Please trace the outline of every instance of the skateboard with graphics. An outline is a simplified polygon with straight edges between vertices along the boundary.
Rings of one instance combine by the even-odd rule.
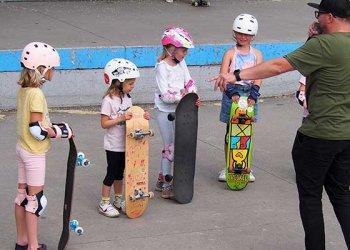
[[[65,249],[66,246],[69,240],[70,228],[70,220],[72,204],[73,195],[74,181],[75,172],[77,159],[77,151],[73,138],[69,138],[69,146],[70,144],[67,164],[66,178],[65,191],[65,193],[63,211],[63,226],[61,236],[59,242],[58,249],[61,250]]]
[[[194,182],[196,159],[197,140],[198,122],[198,108],[195,104],[198,98],[197,93],[188,93],[182,98],[177,106],[176,111],[168,116],[168,120],[175,120],[175,130],[174,153],[174,166],[173,185],[174,199],[180,203],[185,204],[192,201],[194,190]]]
[[[144,110],[137,106],[132,106],[129,110],[132,114],[132,118],[126,121],[126,135],[125,158],[125,207],[126,213],[129,218],[136,218],[141,216],[147,208],[148,203],[148,199],[154,196],[153,192],[148,192],[148,182],[149,160],[149,137],[154,135],[154,133],[149,127],[149,121],[144,118]]]
[[[226,181],[229,188],[233,190],[241,190],[245,188],[249,181],[251,164],[252,142],[252,138],[254,127],[254,106],[248,106],[248,101],[246,96],[241,96],[238,103],[233,102],[231,107],[228,138],[228,147],[226,161]]]
[[[205,6],[209,7],[210,5],[210,1],[208,0],[192,0],[191,3],[192,1],[192,5],[197,7],[198,6]]]

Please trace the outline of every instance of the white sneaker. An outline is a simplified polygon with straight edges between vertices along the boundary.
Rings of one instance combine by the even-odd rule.
[[[224,170],[219,171],[218,176],[218,181],[222,182],[226,182],[226,169],[222,169]]]
[[[226,169],[221,170],[218,174],[218,181],[223,182],[227,181],[226,180]],[[251,170],[249,178],[250,178],[249,181],[250,182],[255,182],[255,178],[252,172],[254,171]]]
[[[118,210],[123,212],[124,214],[125,212],[125,201],[122,200],[121,197],[116,197],[116,198],[113,202],[113,206]]]
[[[119,214],[118,210],[111,205],[110,202],[111,201],[101,201],[99,205],[99,212],[104,215],[108,217],[114,218],[119,216]]]
[[[173,0],[166,0],[167,3],[173,3]]]
[[[249,182],[254,182],[255,180],[255,178],[252,172],[253,172],[251,169]]]

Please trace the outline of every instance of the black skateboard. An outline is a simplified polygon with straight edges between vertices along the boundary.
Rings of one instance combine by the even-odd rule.
[[[69,138],[69,145],[70,145],[68,158],[67,165],[66,179],[65,190],[64,204],[63,211],[63,226],[61,235],[58,247],[58,250],[62,250],[65,249],[69,239],[70,229],[70,220],[73,194],[74,180],[75,171],[77,159],[77,152],[75,144],[73,138]]]
[[[189,93],[183,97],[176,108],[176,112],[169,115],[168,119],[173,120],[175,119],[174,166],[173,187],[174,199],[180,203],[185,204],[191,202],[193,197],[195,168],[196,160],[197,137],[198,123],[198,107],[195,105],[198,95],[194,93]]]

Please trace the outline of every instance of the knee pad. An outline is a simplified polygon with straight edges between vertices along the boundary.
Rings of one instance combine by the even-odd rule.
[[[174,144],[172,143],[167,146],[166,145],[162,151],[162,157],[168,159],[171,163],[174,159]]]
[[[37,217],[41,216],[45,209],[47,205],[47,200],[44,194],[43,195],[43,191],[40,192],[34,195],[26,195],[28,202],[25,206],[25,210],[28,212],[35,214]]]
[[[25,207],[25,205],[26,205],[28,201],[26,197],[27,194],[26,189],[18,189],[18,191],[17,195],[15,199],[15,204],[17,204],[19,206]]]

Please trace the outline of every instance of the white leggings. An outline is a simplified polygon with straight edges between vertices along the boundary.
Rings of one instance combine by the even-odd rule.
[[[156,108],[156,117],[158,125],[161,135],[163,143],[163,148],[164,148],[174,143],[175,122],[173,121],[169,121],[167,117],[168,117],[169,112],[166,112],[160,111]],[[162,157],[160,171],[163,175],[164,176],[169,174],[172,175],[171,166],[172,166],[172,162],[171,162],[166,158]]]

